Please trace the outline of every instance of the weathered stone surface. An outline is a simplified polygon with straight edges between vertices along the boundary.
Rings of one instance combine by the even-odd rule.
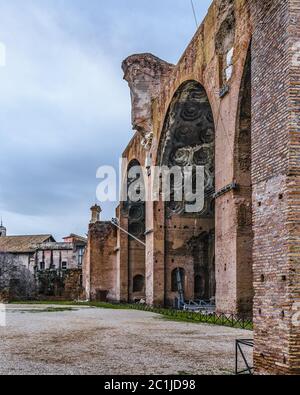
[[[124,78],[128,83],[131,91],[132,107],[132,124],[133,130],[138,131],[143,137],[143,144],[148,150],[151,146],[153,134],[152,111],[152,100],[158,95],[163,82],[173,70],[174,66],[150,54],[139,54],[128,57],[123,63],[122,66],[124,73]]]
[[[90,224],[88,244],[84,260],[83,277],[83,282],[87,299],[99,301],[116,300],[116,280],[117,276],[116,257],[116,245],[117,247],[116,231],[112,224],[108,222],[98,222]]]
[[[252,84],[252,109],[253,119],[252,162],[254,242],[253,261],[255,297],[254,303],[255,337],[255,368],[257,373],[265,374],[271,372],[277,374],[300,373],[300,324],[294,320],[299,310],[300,287],[299,264],[299,166],[299,139],[300,123],[293,115],[299,114],[300,80],[300,64],[293,64],[293,56],[299,52],[296,48],[300,38],[300,1],[275,1],[269,2],[251,1],[253,19],[255,27],[253,35]]]

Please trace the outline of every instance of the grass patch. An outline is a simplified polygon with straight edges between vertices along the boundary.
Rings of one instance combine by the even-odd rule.
[[[63,308],[55,307],[51,307],[41,310],[41,312],[49,313],[64,312],[69,311],[67,312],[71,311],[74,311],[74,308],[68,307]],[[38,312],[40,312],[39,310]]]
[[[81,307],[79,306],[90,307],[94,307],[106,309],[128,309],[128,305],[117,304],[100,302],[87,302],[67,301],[13,301],[8,304],[15,305],[38,305],[36,306],[43,305],[64,306],[76,306]]]
[[[78,303],[73,301],[13,301],[8,304],[15,305],[54,305],[68,306],[79,305],[82,303]]]
[[[68,307],[62,308],[64,307],[48,307],[50,308],[40,309],[35,309],[21,310],[21,313],[25,313],[23,314],[30,313],[38,314],[41,313],[55,313],[66,312],[74,311],[74,308]]]
[[[197,313],[191,313],[179,311],[175,313],[165,312],[158,313],[161,314],[165,320],[190,323],[194,323],[212,325],[222,326],[234,328],[238,329],[253,330],[253,326],[252,323],[247,323],[243,324],[238,321],[229,320],[223,319],[216,319],[215,316],[202,316]]]
[[[194,375],[192,373],[184,371],[178,371],[177,375],[182,376],[189,376]]]
[[[92,307],[105,309],[122,310],[129,310],[131,305],[125,304],[119,304],[100,302],[88,302],[87,305]]]

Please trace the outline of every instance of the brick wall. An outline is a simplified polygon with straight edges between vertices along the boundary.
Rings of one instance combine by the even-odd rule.
[[[289,362],[291,371],[300,374],[300,321],[299,317],[300,309],[300,231],[300,142],[299,134],[300,130],[300,0],[290,0],[290,24],[289,28],[290,34],[290,50],[291,64],[289,76],[289,96],[291,112],[290,117],[289,139],[290,145],[289,161],[288,196],[288,228],[289,232],[288,245],[288,258],[290,269],[290,288],[292,303],[292,322],[290,340],[290,355]]]
[[[87,251],[86,253],[84,265],[84,285],[86,292],[86,296],[88,299],[101,301],[108,300],[117,300],[117,262],[116,258],[117,232],[110,222],[98,222],[90,225]]]
[[[252,158],[254,249],[253,253],[255,298],[254,305],[255,339],[255,369],[258,374],[273,373],[282,374],[300,370],[299,361],[299,327],[293,327],[292,323],[294,302],[299,296],[299,278],[296,273],[299,262],[297,255],[297,245],[299,241],[299,224],[297,195],[299,191],[298,177],[299,155],[298,147],[299,141],[299,124],[294,123],[291,129],[292,92],[299,94],[299,85],[293,88],[291,83],[294,78],[291,74],[291,57],[290,48],[291,44],[290,29],[292,21],[289,7],[298,8],[299,15],[299,2],[284,0],[261,1],[256,0],[251,3],[253,15],[254,29],[252,45]],[[296,143],[293,147],[292,140]],[[297,167],[293,166],[297,161]]]
[[[66,276],[64,282],[64,289],[63,296],[64,300],[79,300],[83,298],[84,292],[82,285],[82,270],[80,269],[71,269],[67,271]]]

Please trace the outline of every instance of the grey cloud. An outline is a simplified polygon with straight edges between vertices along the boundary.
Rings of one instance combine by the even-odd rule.
[[[117,165],[119,157],[132,135],[130,120],[130,98],[126,83],[122,80],[121,61],[131,53],[150,51],[169,61],[176,62],[195,30],[189,2],[179,0],[149,1],[132,0],[90,1],[76,0],[11,0],[0,4],[0,39],[7,47],[7,66],[0,69],[0,212],[3,217],[10,233],[54,233],[58,238],[71,231],[82,233],[86,231],[89,215],[89,205],[94,203],[97,181],[95,176],[97,167],[101,165]],[[107,219],[114,215],[114,204],[108,203],[104,205],[104,214]],[[198,8],[199,16],[205,12],[210,2],[202,0]]]

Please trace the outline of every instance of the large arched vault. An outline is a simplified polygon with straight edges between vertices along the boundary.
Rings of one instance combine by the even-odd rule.
[[[180,86],[174,96],[167,113],[161,138],[158,159],[158,165],[170,168],[180,168],[183,174],[187,166],[204,167],[204,188],[197,189],[196,171],[192,179],[193,191],[197,196],[204,193],[204,203],[198,211],[190,212],[187,208],[190,202],[186,200],[184,182],[172,181],[170,197],[165,203],[165,299],[167,304],[171,304],[177,296],[172,285],[172,274],[177,267],[181,267],[185,270],[187,278],[187,287],[185,287],[185,297],[191,299],[200,296],[208,300],[213,299],[215,295],[214,239],[214,203],[215,181],[215,129],[212,111],[206,92],[202,85],[195,81],[187,81]],[[183,199],[179,200],[175,192],[177,188],[182,188]]]

